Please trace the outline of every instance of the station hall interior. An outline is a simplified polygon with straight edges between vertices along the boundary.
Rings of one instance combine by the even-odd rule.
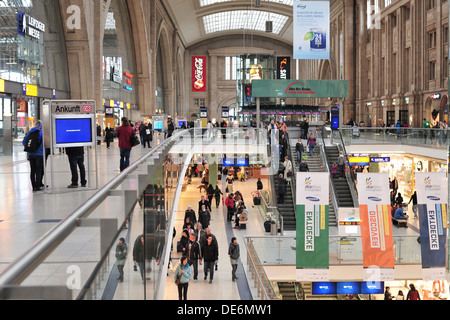
[[[448,0],[351,0],[309,1],[286,0],[0,0],[0,241],[0,300],[175,300],[260,301],[299,300],[316,301],[412,299],[414,286],[421,300],[445,300],[449,299],[448,208],[448,181],[449,137],[448,131],[449,7]],[[377,206],[381,252],[374,254],[368,249],[365,213],[367,185],[383,190]],[[436,226],[427,215],[421,192],[431,190],[438,215]],[[307,184],[326,191],[324,198],[305,197],[314,204],[302,203]],[[314,232],[305,225],[309,209],[313,208]],[[316,236],[313,249],[304,243],[311,232]],[[182,269],[191,275],[177,278]],[[427,190],[436,177],[440,182]],[[35,132],[38,146],[32,147]],[[439,228],[438,237],[430,231]]]

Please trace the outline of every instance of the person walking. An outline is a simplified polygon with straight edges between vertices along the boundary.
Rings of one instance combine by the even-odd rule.
[[[302,172],[309,172],[309,168],[307,163],[306,163],[305,159],[302,159],[299,167],[299,171]]]
[[[345,159],[343,153],[344,152],[339,152],[339,155],[337,160],[337,164],[339,169],[341,179],[342,178],[343,178],[345,174]]]
[[[297,163],[300,164],[303,154],[304,150],[304,146],[303,145],[302,140],[303,139],[299,138],[297,143],[296,144],[297,159]]]
[[[43,164],[44,158],[43,135],[42,130],[42,123],[39,121],[37,121],[36,125],[30,130],[24,138],[22,142],[24,149],[27,153],[27,159],[30,165],[30,177],[32,188],[34,192],[43,190],[45,188],[42,184],[43,171],[44,163]]]
[[[80,177],[81,187],[86,187],[87,183],[86,177],[86,173],[84,161],[84,147],[73,147],[69,148],[66,148],[66,153],[68,157],[70,166],[71,174],[71,184],[67,187],[71,189],[80,187],[78,185],[79,176]],[[80,175],[78,175],[78,168],[80,172]]]
[[[216,184],[216,189],[214,189],[214,195],[216,204],[216,208],[219,208],[221,197],[223,194],[222,192]]]
[[[307,144],[309,148],[310,155],[312,158],[314,152],[317,141],[317,140],[313,133],[311,133],[307,141]]]
[[[137,264],[139,268],[142,281],[144,281],[145,280],[144,275],[144,263],[145,259],[144,244],[144,236],[145,235],[141,234],[136,239],[134,243],[133,252],[133,260],[134,264]]]
[[[415,190],[414,192],[410,199],[408,203],[408,206],[411,202],[412,201],[413,203],[413,211],[415,220],[417,217],[418,219],[417,208],[417,194]]]
[[[218,261],[219,252],[218,249],[218,245],[217,241],[213,241],[213,239],[212,235],[207,235],[207,239],[206,244],[202,246],[202,255],[204,262],[204,280],[206,280],[208,276],[208,271],[210,278],[209,283],[212,283],[214,276],[214,271],[215,265]]]
[[[284,168],[284,180],[285,178],[287,182],[290,183],[292,176],[293,172],[293,168],[292,163],[288,158],[288,156],[286,156],[283,164]]]
[[[144,127],[144,147],[145,149],[146,144],[150,150],[151,148],[151,143],[153,140],[153,135],[152,124],[150,123],[146,123]]]
[[[130,156],[132,147],[130,139],[135,136],[135,132],[131,126],[129,121],[126,117],[122,117],[122,125],[117,129],[116,134],[119,140],[120,156],[120,172],[122,172],[129,167],[130,161]]]
[[[175,270],[174,276],[175,280],[175,284],[177,285],[178,289],[179,300],[187,300],[187,296],[189,281],[191,276],[191,272],[192,272],[189,264],[187,258],[183,256],[183,257],[180,258],[180,261],[178,265]]]
[[[96,126],[97,132],[97,145],[101,145],[102,132],[102,128],[101,128],[100,124],[97,124],[97,128]]]
[[[259,179],[258,177],[257,186],[257,190],[260,191],[258,190],[263,190],[263,184],[260,177]]]
[[[240,248],[236,237],[233,237],[229,246],[228,253],[230,257],[230,261],[232,268],[232,281],[234,281],[239,278],[236,275],[237,268],[238,266],[238,262],[240,255]]]
[[[127,247],[124,238],[120,238],[118,243],[116,247],[116,254],[115,252],[116,263],[119,273],[119,279],[118,277],[119,282],[123,282],[124,278],[124,266],[126,262],[127,252]]]
[[[189,235],[189,240],[187,254],[188,264],[193,267],[194,272],[193,277],[194,282],[198,282],[198,265],[201,260],[200,244],[198,240],[196,240],[196,236],[194,232]]]
[[[114,138],[114,130],[111,126],[109,122],[106,129],[105,130],[105,134],[104,132],[105,137],[105,141],[107,145],[107,149],[110,149],[111,142],[113,142]]]
[[[203,228],[207,228],[209,226],[211,218],[210,212],[208,208],[204,205],[202,205],[201,209],[198,214],[198,221],[202,224]]]
[[[191,205],[189,205],[187,211],[186,209],[185,214],[184,221],[186,221],[186,218],[189,218],[191,222],[195,225],[197,223],[197,219],[195,213],[195,211],[193,210]]]

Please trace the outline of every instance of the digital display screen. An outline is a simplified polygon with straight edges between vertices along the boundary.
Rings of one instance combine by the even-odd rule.
[[[360,292],[360,283],[358,282],[337,282],[336,287],[337,294],[359,294]]]
[[[365,282],[361,282],[361,294],[383,294],[384,292],[384,282],[380,281],[367,281]]]
[[[243,158],[240,158],[236,159],[236,166],[248,166],[249,164],[249,163],[248,159]]]
[[[178,127],[182,127],[183,123],[186,125],[187,128],[187,121],[178,121]]]
[[[312,285],[312,294],[315,295],[331,295],[336,294],[336,283],[334,282],[313,282]]]
[[[155,121],[154,124],[154,130],[163,130],[163,121]]]
[[[229,159],[225,158],[224,160],[223,158],[222,166],[234,166],[234,159]]]
[[[62,118],[60,119],[55,119],[56,144],[87,144],[93,142],[92,124],[93,118]]]

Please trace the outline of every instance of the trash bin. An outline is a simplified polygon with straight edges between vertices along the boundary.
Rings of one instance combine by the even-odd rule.
[[[276,221],[272,221],[271,224],[271,235],[277,235],[277,225]]]

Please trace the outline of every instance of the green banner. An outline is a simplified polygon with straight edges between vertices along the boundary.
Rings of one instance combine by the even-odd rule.
[[[296,269],[329,269],[329,205],[297,205],[296,208],[297,220],[297,228],[296,245],[297,249],[296,262]]]
[[[256,98],[259,97],[284,98],[346,98],[348,95],[348,87],[349,85],[347,80],[252,80],[252,97]]]

